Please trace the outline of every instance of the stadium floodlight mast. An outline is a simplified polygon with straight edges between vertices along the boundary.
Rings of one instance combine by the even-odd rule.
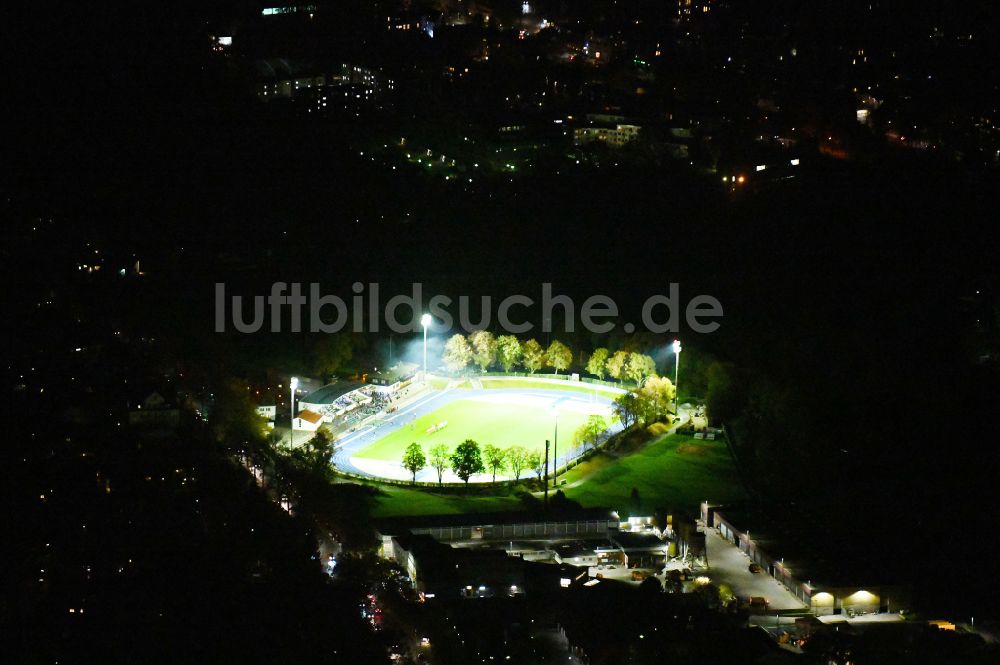
[[[426,384],[427,378],[427,331],[432,321],[432,317],[426,313],[422,315],[420,322],[423,328],[423,380]]]
[[[558,424],[559,410],[554,408],[551,412],[555,422],[554,425],[553,452],[553,485],[556,489],[558,486],[557,478],[558,474]]]
[[[299,381],[297,377],[291,377],[290,381],[291,403],[291,417],[290,440],[290,447],[294,447],[294,430],[295,408],[295,403],[296,391],[298,387]]]
[[[679,358],[682,348],[681,342],[679,340],[675,339],[672,344],[673,351],[675,355],[675,379],[674,383],[675,391],[675,414],[680,418],[679,409]]]

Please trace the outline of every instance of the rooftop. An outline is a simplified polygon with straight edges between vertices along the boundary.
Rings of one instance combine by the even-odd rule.
[[[328,384],[305,396],[298,401],[302,403],[326,405],[333,404],[338,398],[363,386],[360,382],[345,380],[339,380]]]
[[[454,527],[511,524],[524,524],[544,522],[565,522],[599,520],[618,521],[617,513],[607,508],[582,508],[571,512],[545,513],[514,511],[485,513],[409,516],[388,518],[375,521],[375,526],[382,535],[400,534],[412,529],[443,527]]]
[[[651,532],[638,532],[618,531],[612,535],[611,541],[625,549],[653,549],[662,550],[665,546],[665,542]]]
[[[390,385],[402,380],[412,377],[417,371],[419,366],[415,363],[411,363],[401,362],[389,368],[374,372],[368,375],[368,379],[373,383],[384,385]]]
[[[310,410],[302,410],[298,415],[298,417],[309,422],[314,424],[319,422],[323,419],[321,415]]]

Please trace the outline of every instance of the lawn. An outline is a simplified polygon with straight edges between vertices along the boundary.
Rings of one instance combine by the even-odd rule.
[[[381,485],[379,489],[381,493],[376,499],[372,511],[372,517],[389,517],[405,515],[425,515],[483,513],[521,510],[525,506],[516,496],[494,496],[454,494],[440,494],[425,490],[413,489],[399,486]]]
[[[553,390],[567,391],[592,395],[596,394],[602,398],[609,399],[617,398],[618,394],[601,386],[567,380],[559,382],[553,381],[537,381],[529,378],[517,379],[492,379],[488,377],[481,377],[480,381],[485,389]]]
[[[747,498],[725,443],[721,441],[703,441],[680,435],[667,435],[653,441],[637,451],[621,458],[600,455],[571,469],[559,478],[567,483],[563,490],[567,496],[587,507],[610,507],[626,518],[632,511],[630,497],[633,486],[640,492],[640,513],[649,514],[663,507],[694,512],[700,502],[707,499],[713,502],[737,501]],[[430,491],[384,485],[380,487],[382,494],[376,499],[373,515],[379,517],[402,515],[475,513],[524,509],[524,505],[517,497],[509,495],[489,496],[487,488],[468,494],[440,494]]]
[[[540,398],[533,401],[528,395],[519,401],[510,403],[494,403],[472,397],[454,401],[399,428],[359,452],[358,457],[395,462],[400,460],[407,445],[415,441],[421,444],[426,452],[433,446],[443,443],[451,449],[463,440],[471,438],[481,445],[491,444],[504,448],[514,445],[521,445],[531,450],[544,450],[544,440],[553,438],[555,421],[551,413],[552,399]],[[600,413],[610,423],[610,409],[604,404],[573,401],[560,407],[559,424],[561,442],[569,443],[574,433],[586,420],[590,413]],[[427,433],[428,428],[447,421],[447,426],[432,434]]]
[[[450,379],[441,377],[435,377],[430,378],[428,382],[429,386],[436,391],[444,390],[448,385],[450,383]]]
[[[666,435],[632,453],[616,459],[604,453],[566,472],[560,479],[567,481],[566,495],[587,507],[609,507],[618,511],[623,517],[631,513],[630,498],[632,488],[638,489],[641,505],[640,512],[650,513],[660,508],[674,508],[694,512],[701,501],[708,500],[715,502],[733,501],[745,498],[745,493],[725,442],[701,440],[679,435]]]

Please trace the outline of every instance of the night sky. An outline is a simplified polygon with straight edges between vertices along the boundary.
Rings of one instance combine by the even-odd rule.
[[[214,284],[224,281],[230,294],[266,295],[274,282],[316,283],[347,299],[353,282],[378,282],[384,301],[420,281],[426,293],[473,297],[540,293],[543,282],[580,303],[594,293],[614,298],[622,321],[637,322],[645,299],[678,283],[682,301],[709,293],[725,308],[718,332],[589,332],[556,317],[552,334],[573,349],[572,372],[586,374],[586,358],[598,347],[648,353],[663,376],[672,376],[671,339],[683,338],[682,399],[709,404],[709,419],[727,427],[750,509],[776,519],[849,575],[910,585],[916,620],[946,618],[969,628],[951,643],[922,634],[903,655],[884,655],[861,635],[845,647],[814,640],[797,662],[844,662],[852,648],[858,663],[992,662],[997,652],[977,640],[997,636],[996,496],[1000,386],[1000,209],[1000,80],[996,73],[999,17],[992,3],[696,1],[694,14],[676,2],[538,2],[524,15],[519,2],[323,2],[280,17],[261,16],[262,3],[162,3],[139,6],[18,6],[3,23],[7,81],[0,145],[3,279],[9,308],[3,374],[8,416],[3,454],[7,524],[0,618],[14,629],[15,662],[385,662],[397,642],[452,622],[453,607],[436,616],[390,588],[393,575],[374,554],[369,511],[377,511],[378,489],[338,478],[321,457],[277,457],[246,428],[247,390],[269,390],[292,375],[357,379],[387,363],[387,332],[337,333],[349,356],[321,363],[334,344],[318,333],[214,333]],[[637,647],[621,636],[635,627],[609,622],[604,644],[587,643],[588,621],[571,604],[528,601],[519,616],[563,624],[595,662],[735,662],[729,649],[751,641],[713,610],[687,632],[668,622],[671,639]],[[181,423],[167,438],[146,438],[127,426],[129,410],[154,389],[181,404]],[[490,606],[467,620],[484,635],[475,652],[441,648],[430,662],[474,662],[503,650],[482,626],[507,621],[510,608]],[[289,517],[234,459],[268,460],[268,473],[311,507]],[[580,128],[609,124],[641,125],[640,137],[622,147],[573,139]],[[647,614],[679,608],[677,596],[648,594],[600,600]],[[356,610],[375,593],[400,634],[377,631]],[[324,84],[266,100],[262,87],[321,74]],[[318,561],[334,539],[351,556],[332,580]],[[712,401],[712,380],[726,371],[729,402]],[[350,65],[372,73],[374,83],[338,79]],[[655,505],[651,507],[696,515],[697,505]],[[546,316],[530,307],[524,318],[540,327]],[[547,662],[513,650],[515,662]],[[397,348],[419,338],[395,335]]]

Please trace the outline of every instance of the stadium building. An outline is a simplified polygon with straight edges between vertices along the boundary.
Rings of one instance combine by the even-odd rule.
[[[415,363],[399,363],[388,369],[375,372],[367,377],[369,382],[379,393],[390,396],[409,386],[416,378],[419,366]]]
[[[356,381],[336,381],[322,387],[299,400],[299,406],[302,411],[308,411],[319,414],[324,422],[328,423],[357,409],[369,405],[373,402],[372,394],[375,388]]]

